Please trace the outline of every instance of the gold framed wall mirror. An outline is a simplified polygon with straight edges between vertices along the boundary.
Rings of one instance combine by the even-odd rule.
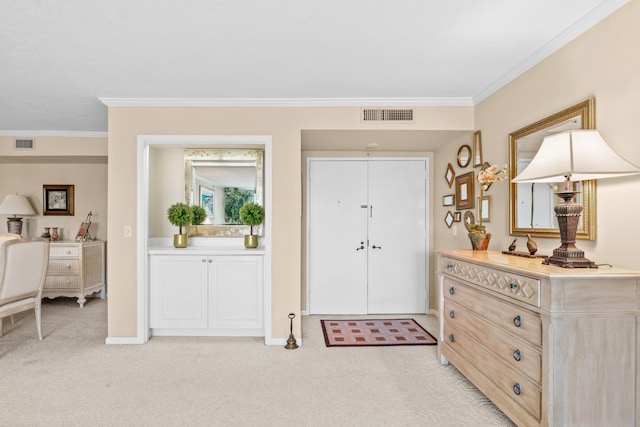
[[[240,222],[239,213],[239,208],[248,201],[255,202],[264,206],[264,151],[260,149],[246,149],[227,148],[205,149],[184,149],[185,185],[185,203],[192,205],[201,205],[208,214],[204,224],[193,226],[187,226],[188,236],[212,236],[223,237],[242,236],[248,233],[249,227]],[[263,226],[258,226],[258,235],[263,236]]]
[[[574,129],[595,129],[595,99],[591,98],[509,134],[509,156],[510,160],[509,175],[511,181],[527,166],[538,150],[545,136],[559,132]],[[533,237],[542,237],[559,238],[560,234],[553,207],[561,201],[554,193],[561,184],[531,183],[510,183],[510,234],[521,236],[529,234]],[[575,190],[580,192],[575,201],[583,206],[582,214],[575,238],[583,240],[596,240],[596,181],[575,182]]]

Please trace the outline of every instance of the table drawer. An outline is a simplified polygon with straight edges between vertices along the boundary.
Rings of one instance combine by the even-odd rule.
[[[511,272],[507,272],[483,266],[472,264],[446,257],[442,257],[440,267],[441,272],[464,280],[507,296],[536,307],[540,307],[540,298],[539,293],[540,283],[539,279],[529,277]]]
[[[542,344],[542,327],[541,320],[538,314],[500,300],[489,295],[481,290],[477,290],[447,278],[444,279],[444,298],[452,300],[465,307],[471,312],[500,328],[537,346]]]
[[[77,246],[69,246],[51,245],[49,255],[50,253],[50,258],[78,258],[80,254],[79,251],[80,248]]]
[[[80,271],[80,261],[76,259],[70,259],[60,260],[50,259],[48,266],[47,274],[78,274]]]
[[[541,415],[541,389],[524,375],[509,368],[480,345],[476,343],[459,330],[449,324],[445,323],[444,333],[445,333],[443,345],[451,350],[456,352],[493,382],[504,395],[509,397],[539,421]]]
[[[58,275],[56,276],[47,276],[45,280],[44,289],[79,289],[81,284],[80,275]]]
[[[541,384],[541,354],[539,350],[533,348],[523,340],[501,332],[485,321],[471,314],[468,309],[455,303],[451,299],[446,299],[444,307],[445,317],[444,321],[464,333],[503,361],[507,365],[527,376],[537,384]]]

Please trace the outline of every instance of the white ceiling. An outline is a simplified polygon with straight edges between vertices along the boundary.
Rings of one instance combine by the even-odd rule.
[[[119,99],[128,98],[191,98],[214,100],[218,105],[235,104],[370,105],[411,103],[415,105],[473,105],[620,7],[629,0],[348,0],[187,0],[70,0],[28,1],[0,0],[0,133],[9,135],[21,131],[105,132],[107,128],[107,108],[99,98]]]

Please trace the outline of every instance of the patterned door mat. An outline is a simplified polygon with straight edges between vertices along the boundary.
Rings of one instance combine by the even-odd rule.
[[[338,346],[384,346],[407,345],[437,345],[437,340],[413,319],[382,319],[380,320],[321,320],[325,341],[327,347]]]

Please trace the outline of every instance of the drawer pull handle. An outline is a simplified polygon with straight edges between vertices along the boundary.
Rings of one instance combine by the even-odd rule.
[[[513,390],[516,395],[521,395],[521,387],[519,383],[517,383],[513,386]]]
[[[450,287],[449,292],[451,295],[454,295],[455,291],[454,287],[452,287],[454,286]]]
[[[451,310],[449,314],[450,316],[450,318],[454,318],[455,316],[455,311],[453,310]]]
[[[68,269],[71,269],[71,265],[66,265],[67,270]]]
[[[449,338],[450,340],[450,342],[454,342],[455,340],[455,336],[454,334],[450,334]]]
[[[202,259],[201,262],[206,263],[206,259]]]
[[[517,315],[513,320],[514,325],[517,327],[521,327],[522,325],[522,319],[520,315]]]
[[[211,263],[214,261],[211,259],[209,259],[208,262]]]
[[[515,291],[516,290],[518,289],[518,285],[519,284],[511,282],[513,283],[510,283],[510,289]]]
[[[519,361],[517,362],[521,361],[522,357],[521,352],[518,348],[515,352],[514,350],[513,356],[514,360]]]
[[[448,269],[446,270],[450,270],[454,267],[453,266],[452,264],[447,264],[446,268]]]

